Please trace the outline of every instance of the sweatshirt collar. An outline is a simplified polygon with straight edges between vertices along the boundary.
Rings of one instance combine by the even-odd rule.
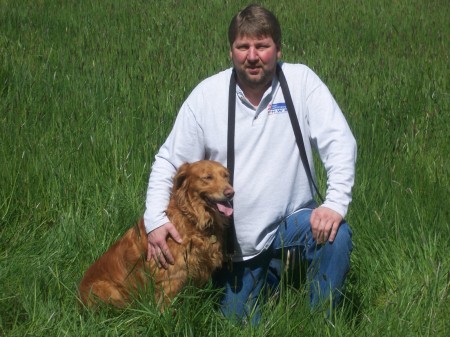
[[[247,107],[255,111],[257,116],[262,111],[266,109],[273,99],[279,87],[279,82],[277,76],[274,76],[271,86],[266,90],[258,106],[255,106],[249,102],[241,88],[236,83],[236,94],[238,99]]]

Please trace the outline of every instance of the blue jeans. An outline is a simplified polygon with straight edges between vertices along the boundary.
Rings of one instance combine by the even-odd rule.
[[[226,318],[237,321],[250,320],[253,325],[260,321],[260,304],[265,300],[264,291],[268,282],[273,285],[274,279],[273,273],[269,272],[269,281],[268,276],[269,266],[281,266],[281,264],[273,263],[282,250],[286,251],[295,248],[301,253],[302,261],[307,263],[307,279],[310,286],[310,305],[313,310],[331,299],[333,307],[339,302],[346,275],[350,267],[350,255],[352,250],[351,231],[347,223],[343,222],[339,228],[334,242],[321,245],[317,245],[312,236],[310,220],[312,209],[302,209],[288,216],[280,225],[275,238],[270,248],[261,253],[256,257],[246,261],[233,263],[232,270],[225,266],[219,272],[214,275],[214,286],[225,288],[220,304],[220,308]],[[277,274],[281,276],[282,270],[277,270]]]

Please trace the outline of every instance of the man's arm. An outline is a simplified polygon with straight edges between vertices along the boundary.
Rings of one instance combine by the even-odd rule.
[[[176,229],[176,224],[172,224],[168,218],[166,212],[173,184],[173,178],[177,170],[183,163],[188,162],[196,161],[204,158],[204,147],[203,140],[199,134],[199,127],[195,118],[186,101],[181,108],[171,132],[165,142],[161,147],[155,159],[150,176],[146,200],[146,209],[144,215],[144,221],[146,229],[148,245],[147,260],[154,258],[158,265],[167,268],[168,264],[174,262],[173,257],[167,245],[167,237],[172,237],[175,241],[180,243],[182,239]]]
[[[311,216],[311,228],[315,239],[318,243],[333,242],[339,227],[346,214],[352,198],[352,188],[354,183],[356,156],[356,142],[344,116],[328,89],[314,74],[312,77],[315,82],[313,89],[309,94],[307,101],[311,140],[318,151],[327,175],[327,188],[325,200],[322,206],[314,210]]]

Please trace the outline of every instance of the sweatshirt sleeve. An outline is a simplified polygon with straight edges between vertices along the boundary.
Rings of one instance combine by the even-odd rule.
[[[341,110],[330,92],[324,83],[311,71],[308,81],[310,84],[307,99],[308,120],[310,125],[310,134],[312,146],[315,146],[324,165],[327,176],[327,187],[325,200],[323,205],[337,212],[345,218],[349,205],[352,199],[352,189],[354,182],[355,174],[356,152],[356,141]]]
[[[150,175],[146,198],[146,209],[144,215],[144,222],[147,233],[161,226],[169,221],[166,214],[168,204],[173,183],[172,181],[177,169],[185,162],[193,162],[204,158],[204,148],[202,132],[196,118],[187,101],[182,106],[178,114],[173,127],[168,137],[156,155]]]

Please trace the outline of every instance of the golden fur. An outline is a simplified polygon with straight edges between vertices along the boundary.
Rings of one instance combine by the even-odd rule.
[[[173,188],[166,215],[176,227],[182,239],[182,243],[178,244],[169,237],[167,243],[176,262],[167,269],[158,268],[154,260],[146,261],[147,249],[147,236],[142,219],[125,233],[123,237],[113,244],[86,272],[79,286],[80,298],[86,306],[91,307],[101,302],[120,307],[127,305],[138,290],[154,289],[156,301],[162,305],[168,304],[190,279],[194,285],[201,287],[208,281],[213,271],[222,266],[224,230],[231,212],[230,208],[226,206],[234,195],[226,168],[216,162],[204,160],[191,164],[183,164],[177,172],[173,182]],[[154,282],[152,287],[148,287],[150,281]]]

